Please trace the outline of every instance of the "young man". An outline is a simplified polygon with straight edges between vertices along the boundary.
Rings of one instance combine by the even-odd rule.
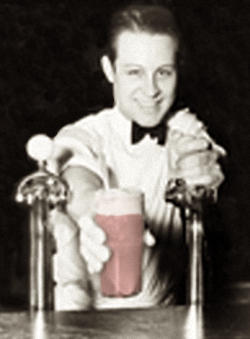
[[[207,134],[202,123],[186,109],[176,112],[171,110],[175,100],[179,66],[181,56],[179,33],[172,15],[166,8],[155,6],[137,6],[128,8],[115,15],[111,26],[109,46],[101,61],[104,72],[109,82],[113,85],[114,107],[89,116],[63,128],[55,138],[55,157],[59,170],[70,186],[71,196],[66,213],[55,212],[53,218],[58,246],[57,261],[57,309],[85,309],[92,306],[96,308],[129,307],[148,307],[173,302],[171,272],[174,268],[169,256],[178,256],[178,253],[166,253],[172,241],[181,238],[181,222],[179,210],[163,199],[167,182],[172,178],[180,177],[185,179],[189,185],[202,184],[217,188],[224,179],[217,161],[224,152]],[[142,292],[136,296],[125,298],[103,298],[100,292],[99,273],[112,254],[105,243],[105,234],[94,221],[94,194],[103,186],[104,176],[109,172],[109,182],[114,187],[137,187],[145,194],[145,219],[150,231],[146,235],[142,273],[143,277]]]

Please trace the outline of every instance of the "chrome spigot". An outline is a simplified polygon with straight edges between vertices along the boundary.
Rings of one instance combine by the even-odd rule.
[[[65,182],[58,176],[46,170],[46,168],[42,169],[40,168],[38,171],[31,174],[24,178],[19,184],[17,189],[16,198],[15,196],[16,201],[20,203],[24,203],[28,205],[33,205],[36,200],[46,200],[49,206],[53,207],[59,204],[64,204],[67,200],[67,186]]]
[[[52,149],[52,141],[46,135],[38,135],[31,138],[27,144],[27,152],[30,157],[37,161],[39,170],[21,180],[17,188],[16,197],[16,202],[25,204],[29,206],[30,216],[29,228],[30,238],[30,244],[29,295],[29,304],[31,310],[54,310],[54,297],[53,260],[53,254],[57,251],[52,229],[49,222],[49,214],[52,209],[57,206],[63,205],[67,202],[68,190],[66,182],[59,176],[48,171],[46,167],[47,161],[51,155]]]
[[[202,305],[204,302],[204,273],[203,262],[204,240],[205,234],[203,222],[203,209],[204,203],[214,202],[217,197],[217,189],[212,188],[201,185],[189,185],[182,179],[171,179],[168,183],[166,188],[165,199],[167,202],[171,202],[182,209],[185,220],[185,239],[188,250],[188,269],[186,283],[186,303],[190,305]]]

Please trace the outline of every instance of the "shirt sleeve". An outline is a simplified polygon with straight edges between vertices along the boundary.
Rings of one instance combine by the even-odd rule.
[[[70,125],[68,125],[60,130],[57,135],[54,139],[54,147],[57,151],[57,159],[58,171],[61,172],[71,166],[82,166],[88,169],[96,174],[100,177],[103,178],[102,169],[102,165],[101,161],[102,157],[102,147],[101,134],[99,133],[101,128],[98,129],[98,126],[94,126],[93,122],[94,118],[90,119],[85,118],[78,122]],[[64,155],[68,154],[68,156]]]

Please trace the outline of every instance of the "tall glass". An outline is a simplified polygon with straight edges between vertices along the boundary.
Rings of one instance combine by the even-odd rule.
[[[139,191],[131,189],[109,189],[100,191],[97,193],[97,208],[96,221],[105,232],[107,237],[107,244],[112,252],[111,258],[105,265],[103,270],[100,275],[101,291],[104,296],[115,297],[127,297],[136,294],[141,291],[141,276],[143,233],[144,228],[143,207],[143,194]]]

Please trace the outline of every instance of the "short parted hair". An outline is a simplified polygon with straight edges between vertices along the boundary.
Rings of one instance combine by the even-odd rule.
[[[176,51],[177,63],[179,63],[178,57],[180,49],[180,34],[179,29],[173,14],[169,9],[164,6],[156,5],[132,5],[120,10],[115,13],[111,18],[108,39],[108,43],[105,52],[113,64],[115,62],[117,55],[116,56],[117,39],[122,32],[127,31],[136,33],[145,32],[151,34],[166,34],[172,37],[176,44]]]

